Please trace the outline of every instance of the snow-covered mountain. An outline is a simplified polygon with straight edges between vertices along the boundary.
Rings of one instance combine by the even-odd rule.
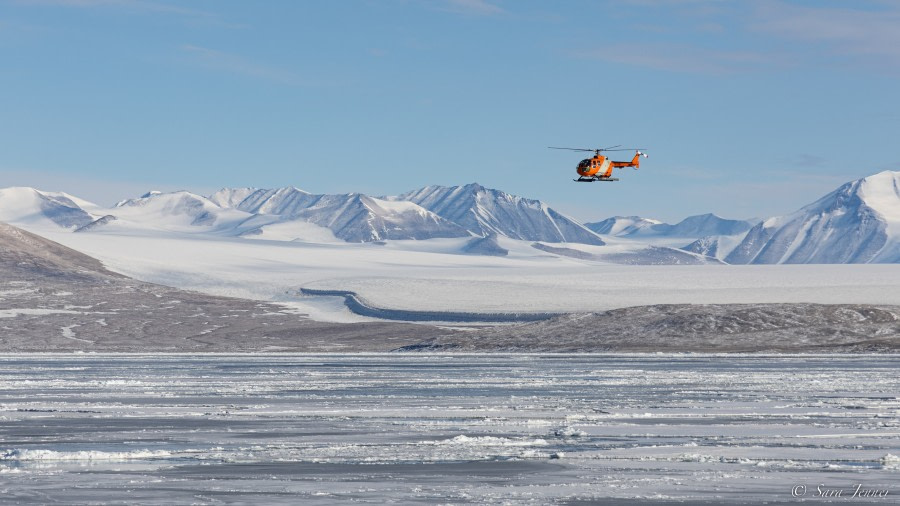
[[[35,222],[44,226],[60,226],[84,232],[133,228],[260,238],[279,240],[294,240],[366,242],[388,240],[470,237],[486,237],[492,233],[516,239],[582,243],[602,245],[602,240],[595,234],[541,202],[474,185],[453,188],[429,187],[397,197],[376,198],[357,193],[338,195],[312,194],[293,187],[273,189],[241,188],[225,188],[208,197],[182,191],[165,193],[152,191],[134,199],[123,200],[110,209],[105,209],[64,194],[42,192],[29,188],[8,188],[0,192],[0,220],[22,224]]]
[[[396,202],[355,193],[340,195],[316,195],[291,187],[277,189],[222,189],[210,197],[210,201],[224,207],[229,207],[251,214],[256,218],[243,223],[242,235],[257,234],[292,221],[306,222],[329,229],[335,237],[350,242],[366,242],[382,240],[419,239],[465,237],[471,235],[457,225],[411,202]],[[279,219],[264,221],[258,228],[248,227],[261,216],[275,216]]]
[[[718,235],[702,237],[681,248],[682,250],[718,259],[724,261],[728,254],[736,248],[746,236],[747,231],[741,233],[732,235]]]
[[[431,186],[394,197],[376,198],[354,193],[343,195],[318,195],[308,193],[293,187],[267,190],[250,188],[224,189],[211,196],[209,200],[223,207],[230,207],[253,214],[276,215],[286,219],[307,221],[330,229],[336,237],[350,242],[392,239],[423,239],[445,237],[487,236],[492,233],[516,239],[556,242],[580,242],[590,244],[603,244],[600,238],[573,220],[559,213],[540,201],[527,199],[496,190],[487,189],[477,184],[451,187]]]
[[[639,217],[616,217],[590,224],[594,231],[557,212],[545,204],[473,184],[452,187],[430,186],[394,197],[375,198],[361,194],[315,195],[293,187],[274,189],[239,188],[223,189],[207,198],[188,192],[151,192],[106,209],[68,194],[17,187],[0,189],[0,220],[33,230],[66,230],[87,233],[139,231],[169,232],[321,243],[416,239],[487,237],[491,240],[455,246],[459,252],[486,254],[518,250],[508,239],[531,242],[585,244],[585,248],[603,246],[603,251],[589,251],[592,260],[623,264],[627,252],[629,263],[682,263],[687,260],[704,262],[718,260],[733,264],[800,263],[900,263],[900,172],[886,171],[844,185],[794,213],[761,221],[751,227],[752,221],[727,220],[711,214],[689,217],[674,225]],[[659,247],[677,247],[696,256],[682,258]],[[595,231],[617,239],[606,244]]]
[[[310,208],[327,195],[316,195],[306,192],[295,187],[286,187],[277,189],[235,188],[223,188],[211,196],[210,200],[225,208],[233,208],[253,214],[264,214],[290,217],[299,215],[303,211]]]
[[[653,232],[653,226],[663,224],[661,221],[637,216],[614,216],[598,222],[585,223],[586,227],[598,234],[626,237],[648,231]]]
[[[551,242],[572,242],[599,245],[604,244],[600,237],[576,221],[554,210],[541,201],[523,198],[473,183],[463,186],[448,187],[433,185],[388,199],[413,202],[462,227],[476,236],[486,236],[493,233],[520,240]]]
[[[36,226],[45,226],[49,225],[75,229],[91,223],[95,218],[87,209],[97,209],[96,205],[61,192],[46,192],[27,187],[12,187],[0,189],[0,222],[12,222]]]
[[[753,227],[759,220],[734,220],[722,218],[711,213],[706,214],[691,216],[674,225],[662,224],[652,227],[654,230],[666,235],[674,237],[700,237],[714,235],[732,235],[744,232]]]
[[[125,217],[136,222],[151,222],[162,225],[169,225],[212,226],[220,222],[223,214],[223,209],[205,197],[185,191],[163,193],[154,191],[148,193],[137,199],[130,199],[119,202],[109,215],[119,218]]]
[[[322,195],[312,206],[290,216],[295,219],[301,219],[330,229],[336,237],[349,242],[365,242],[381,240],[424,239],[470,236],[466,230],[414,204],[407,202],[396,202],[379,199],[360,194]]]
[[[688,217],[674,225],[651,219],[635,216],[624,217],[620,216],[612,217],[599,222],[586,223],[585,226],[597,233],[622,237],[652,237],[697,238],[715,235],[733,235],[747,231],[758,221],[754,220],[729,220],[710,213]]]
[[[224,208],[235,208],[250,195],[261,190],[254,188],[244,187],[246,188],[223,188],[209,197],[210,201]],[[290,189],[303,194],[308,193],[290,186]]]
[[[885,171],[871,176],[847,183],[816,201],[789,215],[770,218],[750,229],[739,245],[724,258],[729,264],[815,263],[900,263],[900,171]]]
[[[475,237],[469,240],[462,250],[464,253],[490,256],[507,256],[510,251],[498,245],[497,235],[494,233],[481,237]]]

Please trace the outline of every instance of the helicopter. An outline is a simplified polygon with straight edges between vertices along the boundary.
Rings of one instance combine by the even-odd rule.
[[[580,161],[576,168],[579,178],[573,181],[580,182],[609,181],[619,181],[619,179],[611,177],[613,168],[633,167],[639,169],[641,155],[647,159],[648,155],[642,151],[642,148],[620,148],[621,144],[604,148],[593,149],[577,148],[549,147],[551,149],[561,149],[575,151],[581,151],[594,152],[594,157]],[[618,161],[613,161],[599,153],[610,151],[630,151],[635,149],[635,154],[633,158],[630,162]]]

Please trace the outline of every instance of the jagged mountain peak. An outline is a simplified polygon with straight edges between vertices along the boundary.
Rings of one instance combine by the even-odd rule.
[[[893,171],[888,170],[845,183],[836,189],[810,204],[801,208],[797,213],[811,209],[834,209],[846,205],[852,199],[858,199],[872,209],[880,208],[889,215],[893,215],[900,207],[900,171]]]
[[[235,208],[244,199],[258,189],[253,187],[246,187],[230,188],[226,187],[219,190],[208,197],[208,199],[223,208]]]
[[[306,209],[296,212],[296,217],[331,229],[335,236],[349,242],[365,242],[382,240],[423,239],[443,237],[467,237],[470,233],[457,225],[411,202],[395,201],[380,199],[357,193],[341,195],[321,195]]]
[[[790,218],[811,213],[828,213],[862,206],[881,217],[886,226],[900,226],[900,171],[882,171],[882,172],[846,183],[812,203],[787,216],[773,218],[765,222],[776,225]]]
[[[438,215],[461,226],[476,236],[485,236],[494,233],[515,239],[550,242],[575,242],[600,245],[604,242],[595,234],[576,221],[554,210],[541,201],[525,198],[494,189],[486,188],[476,182],[460,186],[448,186],[433,185],[399,195],[391,200],[405,200],[413,202]]]
[[[485,191],[498,191],[500,190],[490,189],[485,187],[477,182],[473,182],[460,186],[465,190],[474,192]]]
[[[328,229],[338,238],[350,242],[363,242],[390,239],[426,239],[436,237],[464,237],[470,235],[464,229],[411,202],[372,197],[358,192],[342,194],[312,194],[294,187],[271,189],[244,188],[240,189],[223,189],[212,196],[211,200],[221,205],[255,216],[244,222],[240,234],[246,236],[258,235],[268,227],[281,225],[293,221],[308,222]]]
[[[291,186],[274,189],[245,189],[241,192],[236,192],[231,199],[232,207],[246,212],[262,214],[285,215],[291,215],[310,206],[317,198],[321,197]]]
[[[877,174],[848,182],[823,197],[791,214],[767,219],[751,229],[740,244],[725,258],[728,263],[889,263],[900,262],[900,172],[884,171]]]
[[[900,226],[900,171],[890,171],[886,170],[858,180],[858,185],[854,185],[855,182],[847,183],[860,199],[866,205],[884,218],[890,227],[891,225]]]

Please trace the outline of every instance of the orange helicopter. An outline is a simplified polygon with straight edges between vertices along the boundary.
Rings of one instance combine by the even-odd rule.
[[[642,148],[623,148],[617,149],[620,145],[604,148],[594,149],[551,147],[549,149],[560,149],[576,151],[583,151],[594,152],[594,157],[582,160],[577,166],[576,171],[580,177],[573,181],[580,182],[607,181],[617,181],[620,179],[611,177],[613,168],[633,167],[638,170],[641,156],[648,158],[647,154],[641,151]],[[635,154],[633,158],[630,162],[618,161],[613,161],[599,153],[610,151],[629,151],[635,149]]]

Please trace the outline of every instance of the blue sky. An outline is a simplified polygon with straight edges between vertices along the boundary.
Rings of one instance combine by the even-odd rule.
[[[888,1],[680,0],[559,1],[495,0],[368,0],[326,1],[0,0],[0,187],[19,185],[64,191],[105,204],[153,189],[211,192],[223,186],[295,186],[316,193],[396,194],[429,184],[481,184],[544,201],[584,222],[616,215],[640,215],[672,221],[705,211],[736,219],[790,212],[846,181],[887,169],[900,170],[900,29],[900,3]],[[646,148],[650,155],[639,171],[623,169],[620,183],[572,183],[580,153],[550,150],[546,146],[598,147],[616,144]]]

